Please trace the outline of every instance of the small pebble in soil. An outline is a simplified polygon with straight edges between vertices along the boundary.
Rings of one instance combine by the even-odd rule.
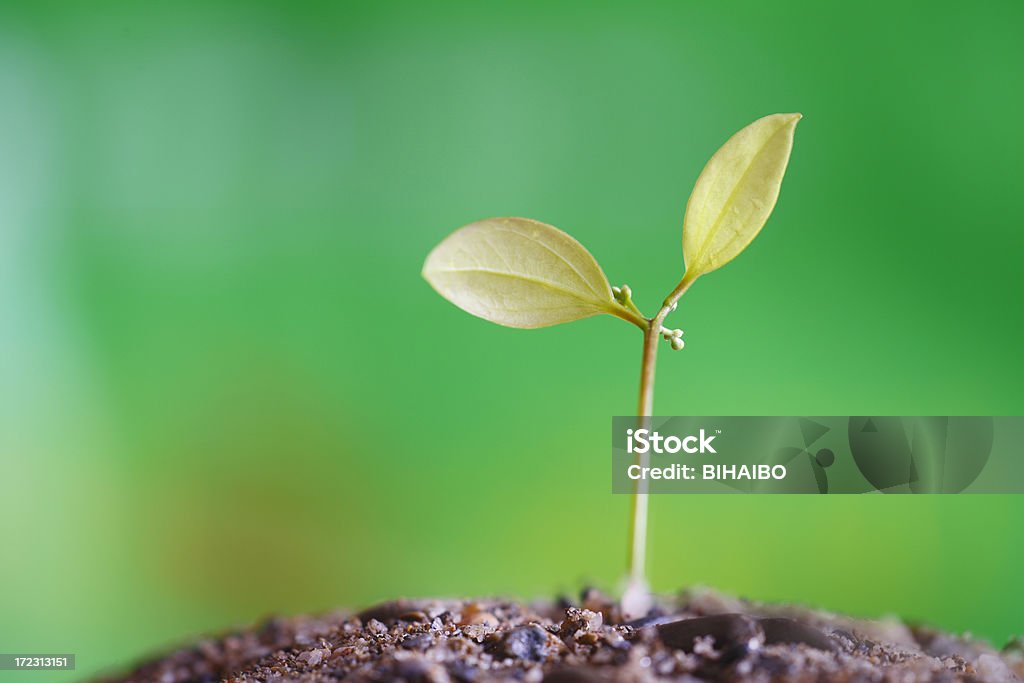
[[[432,644],[433,638],[427,634],[412,634],[407,636],[401,641],[400,645],[405,649],[412,650],[425,650]]]
[[[544,661],[550,651],[549,638],[547,631],[539,625],[531,624],[513,628],[505,636],[501,642],[500,652],[510,658],[534,662]]]

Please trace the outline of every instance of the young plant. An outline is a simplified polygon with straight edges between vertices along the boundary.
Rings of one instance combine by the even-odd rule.
[[[760,231],[775,206],[801,114],[774,114],[757,120],[732,136],[710,159],[698,179],[686,207],[682,238],[684,269],[682,277],[652,318],[643,315],[634,303],[629,286],[612,287],[595,259],[579,242],[557,228],[533,220],[513,217],[485,219],[458,229],[439,244],[426,259],[422,274],[440,295],[467,312],[500,325],[519,328],[539,328],[607,313],[635,325],[644,333],[637,414],[643,428],[652,414],[656,355],[660,336],[676,350],[683,349],[682,330],[665,328],[664,322],[679,300],[698,278],[724,265],[737,256]],[[629,580],[621,603],[624,613],[641,617],[651,605],[645,574],[648,493],[646,480],[639,480],[632,499],[631,532],[629,543]],[[638,455],[640,466],[647,466],[649,455]]]

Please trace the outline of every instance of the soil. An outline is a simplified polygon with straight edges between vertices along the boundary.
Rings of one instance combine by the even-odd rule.
[[[890,620],[866,621],[797,607],[757,604],[706,591],[691,591],[663,601],[643,620],[623,621],[614,602],[595,591],[587,591],[577,600],[530,604],[496,600],[462,601],[400,601],[383,604],[358,613],[272,619],[258,626],[209,639],[141,665],[130,674],[104,679],[110,682],[146,682],[227,681],[232,683],[300,681],[310,683],[343,680],[358,683],[401,681],[408,683],[485,683],[496,681],[547,683],[682,681],[833,682],[1024,681],[1024,642],[1017,638],[999,652],[984,642]]]

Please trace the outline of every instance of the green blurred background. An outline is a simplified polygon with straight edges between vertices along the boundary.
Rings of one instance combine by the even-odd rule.
[[[608,317],[532,332],[502,329],[466,315],[438,297],[418,275],[427,251],[457,226],[491,215],[525,215],[563,227],[591,249],[614,284],[628,282],[649,313],[681,275],[680,230],[686,197],[705,161],[732,132],[767,112],[804,113],[779,206],[751,250],[693,287],[670,322],[687,330],[687,350],[660,357],[656,410],[660,414],[1017,414],[1024,412],[1021,165],[1024,106],[1024,5],[1018,2],[964,3],[431,3],[31,3],[5,3],[0,10],[0,459],[0,651],[75,651],[81,677],[197,635],[271,614],[356,606],[399,595],[550,595],[592,582],[613,591],[624,569],[628,499],[609,495],[608,418],[634,410],[640,346],[637,330]],[[866,615],[898,614],[1001,641],[1023,629],[1021,497],[665,497],[653,500],[651,581],[662,592],[697,583],[765,600],[793,600]]]

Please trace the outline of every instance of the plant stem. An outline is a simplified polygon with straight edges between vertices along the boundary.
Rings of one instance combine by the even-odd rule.
[[[612,315],[620,318],[635,325],[645,331],[648,321],[634,308],[628,308],[617,302],[607,307],[607,312]]]
[[[696,277],[687,273],[669,296],[653,319],[648,320],[644,330],[643,349],[637,412],[639,429],[648,429],[653,409],[655,370],[659,338],[664,320],[673,309],[678,300],[692,284]],[[646,590],[646,572],[645,567],[648,512],[648,483],[645,477],[636,480],[632,505],[630,533],[629,583],[634,592],[640,589]],[[636,464],[643,468],[649,466],[649,453],[637,454]]]

